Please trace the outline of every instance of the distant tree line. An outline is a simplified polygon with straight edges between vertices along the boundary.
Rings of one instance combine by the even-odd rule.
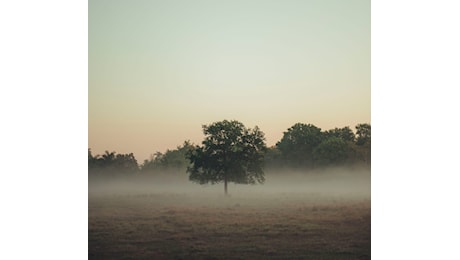
[[[116,154],[115,152],[111,152],[105,151],[104,155],[92,155],[91,149],[88,149],[88,169],[90,174],[101,175],[99,174],[109,175],[107,174],[114,175],[130,173],[134,173],[139,171],[139,166],[133,154],[134,153],[126,154]]]
[[[149,160],[144,160],[143,164],[140,167],[140,172],[146,173],[151,172],[163,172],[167,171],[176,172],[180,171],[184,172],[190,163],[190,162],[186,157],[187,153],[194,149],[194,145],[189,141],[185,141],[183,144],[172,150],[167,150],[164,154],[160,152],[155,153]]]
[[[337,166],[359,164],[370,166],[371,158],[371,125],[366,123],[355,125],[356,133],[349,127],[336,128],[325,131],[311,124],[296,123],[285,131],[281,140],[271,147],[265,149],[264,158],[265,169],[293,168],[298,169],[311,169],[330,166]],[[185,172],[190,165],[190,154],[198,148],[189,141],[186,142],[172,150],[168,150],[164,153],[157,152],[148,160],[139,165],[133,154],[119,154],[107,151],[102,155],[92,155],[91,149],[88,149],[88,169],[90,175],[117,175],[173,172]]]
[[[336,128],[325,131],[311,124],[297,123],[284,132],[282,139],[274,146],[269,148],[265,157],[266,165],[268,168],[273,167],[277,168],[281,167],[292,168],[313,168],[329,166],[336,166],[360,163],[370,165],[371,155],[371,128],[370,124],[358,124],[356,127],[356,134],[352,131],[350,127]]]

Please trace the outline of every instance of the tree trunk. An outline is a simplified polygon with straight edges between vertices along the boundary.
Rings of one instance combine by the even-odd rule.
[[[228,195],[227,188],[227,179],[225,176],[224,181],[224,185],[225,195],[227,196]]]

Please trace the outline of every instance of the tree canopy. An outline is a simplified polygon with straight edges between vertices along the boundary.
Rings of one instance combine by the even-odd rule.
[[[358,124],[356,127],[357,140],[356,143],[357,145],[361,145],[370,144],[371,140],[371,128],[370,124]]]
[[[264,134],[257,126],[252,129],[245,127],[241,122],[224,120],[203,126],[203,131],[205,138],[201,146],[197,146],[188,153],[187,157],[191,163],[187,170],[190,180],[202,184],[211,183],[211,184],[223,182],[226,195],[227,193],[227,183],[230,182],[241,184],[248,184],[263,183],[265,179],[263,169],[264,155],[266,148]]]
[[[195,147],[189,141],[185,141],[182,146],[177,146],[177,148],[172,150],[168,149],[165,153],[158,152],[151,156],[150,160],[144,160],[144,162],[141,166],[141,172],[147,172],[180,171],[184,172],[190,163],[190,162],[186,157],[187,152]]]
[[[315,161],[316,165],[322,165],[320,166],[329,165],[335,165],[339,164],[343,162],[347,159],[348,155],[348,147],[347,142],[343,139],[333,136],[326,139],[320,144],[317,146],[313,152],[313,157]]]
[[[269,165],[274,166],[301,168],[309,168],[329,166],[334,166],[349,163],[370,163],[370,124],[358,124],[356,127],[357,131],[355,136],[350,127],[346,126],[341,128],[336,128],[325,131],[311,124],[296,123],[285,131],[282,138],[275,147],[269,148]]]
[[[106,151],[102,156],[99,155],[93,156],[91,151],[92,150],[88,149],[88,169],[90,173],[96,174],[111,175],[115,175],[121,173],[126,173],[137,172],[139,169],[137,161],[135,158],[133,153],[125,154],[116,154],[116,152],[110,152]]]
[[[311,124],[297,123],[291,127],[284,133],[282,138],[276,145],[279,150],[289,165],[294,166],[307,166],[312,165],[313,161],[313,157],[312,155],[315,148],[322,142],[324,137],[321,131],[321,129]]]
[[[340,128],[336,128],[326,131],[325,134],[326,137],[336,137],[341,139],[345,141],[354,142],[355,140],[355,135],[351,129],[350,127],[346,126],[347,127]]]

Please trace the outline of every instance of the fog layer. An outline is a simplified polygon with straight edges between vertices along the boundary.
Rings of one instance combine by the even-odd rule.
[[[330,168],[326,169],[305,172],[292,170],[281,170],[266,172],[264,184],[248,185],[230,183],[228,187],[230,196],[243,197],[254,195],[272,194],[272,195],[289,193],[290,194],[313,194],[323,196],[330,196],[346,198],[359,198],[370,199],[371,185],[371,178],[370,169],[358,168],[359,169],[341,168]],[[89,179],[89,198],[96,196],[127,195],[144,195],[165,193],[170,194],[178,194],[190,196],[223,196],[224,190],[223,183],[201,185],[188,180],[188,175],[184,172],[170,172],[172,171],[158,174],[141,174],[116,178],[107,178],[101,177]]]

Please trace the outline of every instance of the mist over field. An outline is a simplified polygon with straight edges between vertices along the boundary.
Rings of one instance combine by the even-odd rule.
[[[343,167],[331,168],[312,170],[306,172],[297,170],[272,170],[265,173],[265,183],[252,185],[238,184],[231,183],[228,187],[230,196],[238,197],[253,196],[267,194],[271,195],[293,193],[313,193],[323,196],[337,196],[355,198],[361,197],[370,199],[370,186],[371,177],[370,170],[363,167],[359,167],[354,169]],[[93,178],[89,183],[89,196],[116,195],[131,195],[164,193],[171,194],[182,194],[192,197],[198,195],[220,196],[223,195],[223,183],[201,185],[190,181],[186,172],[166,171],[165,172],[152,175],[144,174],[138,174],[131,176],[125,176],[117,178],[103,178],[105,177]]]
[[[370,229],[370,180],[371,176],[369,167],[338,167],[305,171],[283,170],[266,171],[264,184],[250,185],[228,184],[228,196],[224,195],[223,183],[202,185],[189,181],[186,172],[165,171],[161,173],[113,177],[92,177],[89,181],[89,259],[114,259],[125,258],[148,259],[252,259],[256,258],[317,259],[370,259],[371,234]]]

